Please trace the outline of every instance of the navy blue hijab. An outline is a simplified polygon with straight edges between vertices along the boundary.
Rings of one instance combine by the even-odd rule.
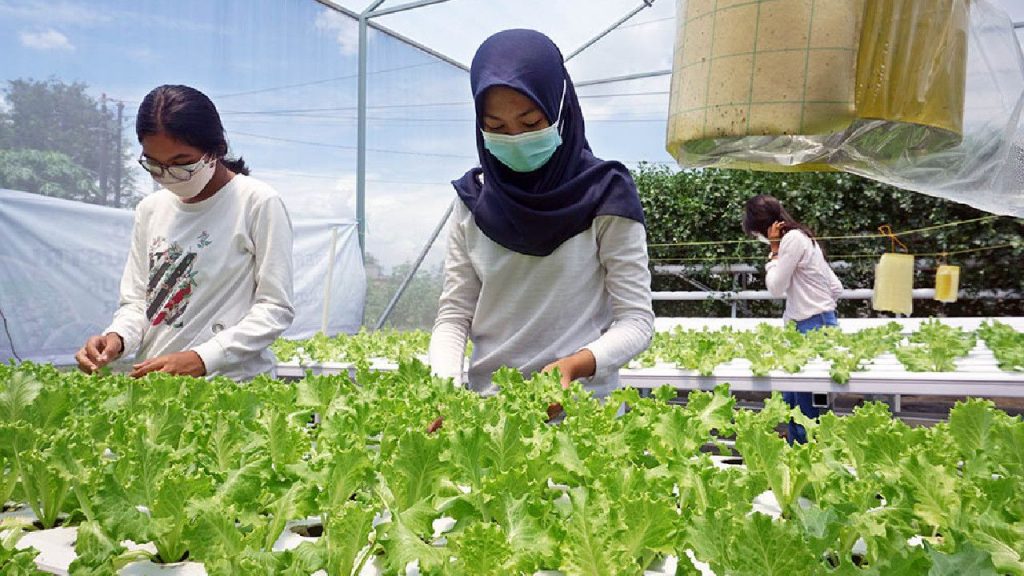
[[[471,87],[476,107],[476,141],[481,167],[474,168],[453,183],[459,196],[473,214],[477,226],[490,238],[508,249],[527,255],[547,256],[570,238],[590,228],[594,219],[601,215],[616,215],[644,223],[644,216],[634,181],[625,166],[618,162],[601,160],[594,156],[585,137],[584,122],[576,93],[558,48],[547,36],[532,30],[517,29],[500,32],[487,39],[476,52],[470,70]],[[485,148],[481,134],[485,92],[496,85],[517,90],[534,101],[551,124],[557,119],[564,87],[564,103],[561,114],[561,144],[547,163],[533,172],[518,173],[506,167]]]

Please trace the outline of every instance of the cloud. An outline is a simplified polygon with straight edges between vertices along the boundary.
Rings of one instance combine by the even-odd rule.
[[[48,24],[61,24],[81,26],[89,26],[112,21],[112,15],[89,7],[89,3],[51,1],[47,0],[19,1],[14,1],[0,3],[0,18],[7,20]]]
[[[158,59],[155,53],[148,47],[142,46],[128,49],[126,53],[127,57],[135,61],[142,63],[149,63],[156,62]]]
[[[449,204],[455,196],[449,184],[406,184],[389,181],[390,174],[369,172],[366,203],[367,229],[367,248],[387,270],[414,259]],[[284,199],[292,218],[297,221],[310,216],[334,218],[341,220],[355,219],[356,174],[350,171],[329,171],[301,172],[288,169],[270,169],[256,167],[253,175],[274,187]],[[426,261],[424,267],[435,267],[443,261],[445,237],[442,233]]]
[[[353,219],[355,211],[355,174],[347,172],[325,171],[302,172],[284,169],[263,168],[257,165],[254,169],[254,176],[270,184],[281,194],[293,217],[299,218],[311,216],[344,219]]]
[[[387,268],[414,260],[449,205],[456,196],[450,186],[420,186],[403,192],[400,196],[379,187],[374,195],[367,195],[367,249]],[[443,259],[447,234],[441,232],[424,264],[424,268],[435,268]]]
[[[334,34],[342,54],[348,56],[358,54],[358,24],[355,20],[336,11],[325,8],[318,15],[315,21],[315,28],[319,31],[329,34]]]
[[[75,48],[64,34],[54,29],[50,29],[40,32],[20,32],[19,37],[21,44],[28,48],[39,50],[74,51]]]

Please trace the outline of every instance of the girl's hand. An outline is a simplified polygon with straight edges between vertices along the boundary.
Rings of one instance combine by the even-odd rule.
[[[123,346],[121,336],[112,332],[101,336],[91,336],[82,348],[76,353],[75,358],[80,369],[87,374],[92,374],[121,355]]]
[[[553,403],[548,405],[547,412],[547,422],[550,422],[559,416],[564,410],[560,403]]]
[[[567,388],[572,381],[591,376],[596,372],[596,360],[592,352],[585,348],[576,353],[558,360],[545,366],[542,372],[547,373],[557,368],[559,369],[562,387]]]
[[[767,237],[770,242],[779,242],[783,235],[786,230],[785,228],[786,224],[782,221],[777,221],[768,228]]]
[[[441,428],[442,428],[444,420],[443,417],[438,417],[428,425],[427,430],[427,434],[432,434],[436,432]]]
[[[176,375],[184,375],[198,377],[206,375],[206,368],[200,356],[194,350],[172,353],[149,359],[141,363],[133,365],[133,370],[129,375],[135,378],[141,377],[151,372],[161,372]]]

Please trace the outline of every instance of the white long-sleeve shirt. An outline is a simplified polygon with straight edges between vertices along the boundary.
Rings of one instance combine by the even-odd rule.
[[[590,228],[567,240],[548,256],[539,257],[514,252],[489,239],[477,226],[471,213],[462,201],[458,201],[449,228],[443,290],[430,344],[429,358],[435,374],[463,383],[463,359],[467,337],[474,342],[469,371],[469,388],[485,394],[498,391],[491,381],[493,373],[501,366],[517,368],[529,377],[550,363],[586,348],[592,352],[596,361],[596,373],[584,382],[596,395],[603,396],[618,386],[618,369],[648,346],[653,332],[653,322],[645,227],[636,221],[616,216],[598,216]]]
[[[179,351],[195,350],[204,362],[208,375],[222,375],[242,381],[273,370],[274,360],[268,346],[293,322],[292,289],[292,226],[281,197],[266,183],[238,174],[211,198],[189,205],[167,190],[161,190],[143,199],[136,208],[131,248],[120,286],[120,304],[112,323],[103,333],[115,332],[123,338],[125,355],[134,352],[139,360]]]
[[[783,236],[780,245],[777,258],[767,263],[765,280],[768,290],[774,297],[787,299],[783,319],[798,321],[823,312],[834,311],[843,288],[841,283],[825,259],[819,245],[800,230],[793,230]]]

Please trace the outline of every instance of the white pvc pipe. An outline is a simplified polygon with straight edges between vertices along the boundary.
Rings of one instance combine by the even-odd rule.
[[[652,292],[652,298],[656,301],[690,301],[723,300],[727,301],[742,300],[746,301],[759,300],[783,300],[773,296],[767,290],[751,291],[674,291]],[[1007,290],[983,290],[970,294],[961,294],[960,298],[985,299],[1022,299],[1022,294]],[[848,289],[841,292],[840,299],[863,300],[872,298],[874,289]],[[912,295],[914,299],[933,299],[936,291],[930,287],[926,289],[913,289]]]
[[[333,280],[333,275],[336,257],[336,252],[338,236],[338,227],[332,227],[331,232],[332,237],[327,271],[324,288],[324,293],[322,314],[321,333],[327,335]]]

